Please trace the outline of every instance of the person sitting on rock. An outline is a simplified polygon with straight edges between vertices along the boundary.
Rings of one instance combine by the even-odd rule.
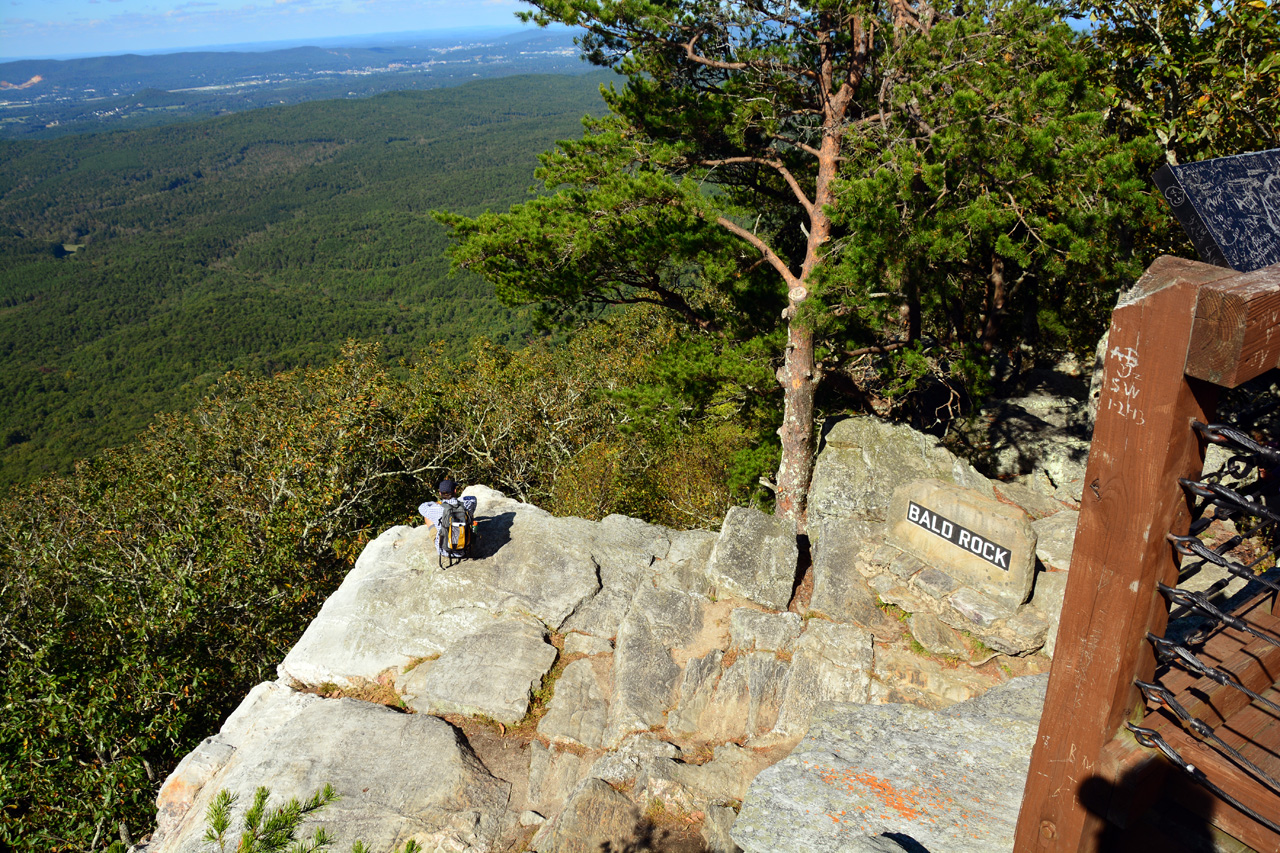
[[[423,502],[417,509],[428,523],[436,528],[436,541],[438,552],[441,556],[458,557],[463,555],[446,547],[444,529],[441,522],[445,515],[445,506],[465,508],[468,517],[473,518],[477,505],[477,499],[473,496],[457,496],[457,483],[452,479],[446,478],[439,483],[437,489],[440,500]],[[469,529],[467,535],[472,535]]]

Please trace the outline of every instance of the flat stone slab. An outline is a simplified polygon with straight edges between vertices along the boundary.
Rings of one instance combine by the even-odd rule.
[[[825,704],[818,711],[806,737],[786,759],[760,773],[752,783],[730,835],[748,853],[834,853],[869,849],[865,842],[884,835],[916,842],[916,848],[947,853],[1002,853],[1013,850],[1013,836],[1048,675],[1016,678],[980,697],[934,713],[908,705]]]
[[[801,617],[797,614],[788,612],[776,613],[767,613],[744,607],[734,609],[730,615],[731,646],[739,649],[765,651],[791,651],[803,628]]]
[[[885,614],[878,608],[875,596],[857,565],[869,543],[879,541],[882,536],[881,525],[869,523],[859,519],[821,518],[809,525],[813,565],[812,569],[814,581],[809,607],[812,612],[836,621],[849,622],[868,628],[878,635],[890,636],[894,630]]]
[[[959,583],[949,575],[937,569],[929,568],[921,572],[912,579],[916,588],[936,599],[942,599],[959,589]]]
[[[962,584],[1001,601],[1006,607],[1014,607],[1028,600],[1032,590],[1037,538],[1029,516],[1021,508],[1001,503],[977,492],[937,480],[922,480],[902,485],[894,493],[887,526],[889,541],[926,564],[941,570]]]
[[[341,798],[303,823],[301,836],[322,825],[335,836],[334,849],[347,850],[359,838],[373,850],[390,850],[412,838],[429,850],[494,850],[509,803],[510,784],[491,776],[453,727],[433,716],[404,714],[376,704],[352,699],[323,699],[294,692],[276,682],[256,687],[213,739],[209,739],[178,766],[160,791],[160,824],[148,848],[151,853],[207,853],[211,848],[204,840],[208,803],[223,788],[239,796],[231,818],[237,827],[258,786],[270,787],[272,808],[294,798],[304,800],[329,783]]]
[[[595,526],[591,553],[598,568],[601,590],[578,608],[562,627],[566,631],[577,631],[599,637],[613,637],[617,632],[619,624],[629,605],[636,586],[642,576],[646,575],[654,560],[665,556],[671,546],[666,529],[620,515],[610,515]]]
[[[1079,518],[1079,511],[1064,510],[1048,517],[1034,521],[1032,525],[1037,535],[1036,554],[1045,567],[1065,571],[1069,569],[1073,553],[1075,534]]]
[[[328,682],[345,687],[376,679],[384,671],[405,668],[416,659],[442,654],[453,643],[490,625],[496,615],[531,616],[555,630],[601,589],[593,553],[598,525],[578,518],[555,518],[537,507],[511,500],[488,488],[470,487],[466,493],[478,496],[478,539],[476,556],[441,571],[433,539],[426,525],[391,527],[367,546],[339,588],[330,597],[277,669],[280,677],[313,686]]]
[[[568,633],[564,639],[564,651],[565,656],[611,654],[614,646],[610,640],[579,633]]]
[[[936,710],[983,695],[999,682],[998,677],[986,675],[971,666],[955,664],[921,656],[907,649],[886,646],[876,649],[870,701],[875,704],[909,704],[929,710]]]
[[[1060,512],[1064,505],[1050,495],[1017,481],[998,481],[993,483],[997,496],[1024,509],[1034,519],[1043,518]]]
[[[825,433],[815,464],[809,493],[808,510],[810,526],[823,517],[861,517],[871,521],[886,520],[891,495],[899,485],[919,479],[935,478],[977,490],[988,496],[994,495],[990,481],[964,460],[958,458],[931,436],[916,431],[905,425],[888,423],[870,415],[839,420]]]
[[[1068,577],[1067,572],[1038,572],[1036,579],[1035,588],[1031,602],[1032,606],[1045,616],[1048,626],[1043,651],[1052,659],[1056,646],[1056,640]]]
[[[869,701],[874,658],[872,634],[858,627],[816,618],[809,620],[796,648],[783,688],[776,724],[772,731],[752,740],[748,745],[763,747],[800,738],[808,729],[815,709],[822,701],[863,702]]]
[[[455,642],[434,662],[424,663],[397,680],[396,687],[402,693],[406,705],[418,712],[434,714],[451,713],[485,716],[505,724],[518,723],[528,711],[531,693],[554,662],[557,650],[546,641],[542,627],[524,621],[502,620]]]
[[[977,592],[971,588],[965,587],[956,592],[948,601],[959,614],[979,628],[989,628],[998,620],[1007,614],[1006,609],[1002,607],[994,600]]]
[[[619,850],[638,849],[635,838],[643,823],[638,809],[626,796],[616,791],[603,781],[592,778],[580,785],[559,815],[542,827],[532,841],[531,849],[540,853],[598,853],[603,850]]]
[[[658,584],[666,587],[703,595],[710,595],[714,587],[706,573],[707,561],[719,535],[713,531],[693,530],[682,532],[670,531],[670,546],[665,558],[656,561],[650,568]]]
[[[763,734],[773,728],[777,721],[784,688],[789,671],[789,665],[768,652],[747,652],[738,657],[731,667],[725,669],[699,722],[698,735],[714,741],[739,740]]]
[[[553,697],[546,714],[537,727],[538,733],[553,743],[577,745],[590,749],[601,749],[608,718],[608,698],[612,690],[610,661],[606,659],[597,662],[587,659],[578,659],[566,667],[556,683]]]
[[[968,651],[960,635],[928,611],[912,614],[909,620],[909,627],[912,634],[922,647],[932,654],[955,657],[967,657]]]
[[[547,818],[553,816],[564,806],[566,800],[589,768],[590,762],[573,750],[561,750],[555,747],[548,747],[535,739],[530,744],[528,789],[526,806]]]
[[[614,748],[633,732],[645,731],[664,725],[666,712],[674,703],[682,669],[674,661],[671,651],[691,641],[701,628],[702,615],[698,600],[686,593],[641,583],[619,629],[614,652],[614,689],[609,701],[609,717],[605,737],[605,747]]]
[[[787,520],[766,514],[753,508],[731,507],[725,517],[720,535],[711,553],[707,566],[707,576],[722,592],[748,599],[775,610],[784,610],[788,606],[794,585],[798,554],[794,525]]]
[[[714,650],[703,657],[689,660],[684,667],[675,707],[666,715],[666,730],[677,736],[695,735],[700,732],[702,716],[715,695],[722,672],[723,650]]]

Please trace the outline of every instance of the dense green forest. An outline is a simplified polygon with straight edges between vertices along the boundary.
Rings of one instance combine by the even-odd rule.
[[[393,93],[366,100],[318,102],[166,127],[38,142],[0,143],[0,396],[0,486],[58,469],[102,447],[123,443],[146,426],[154,412],[189,407],[229,368],[265,373],[330,360],[347,337],[381,341],[389,361],[410,355],[436,340],[458,347],[481,333],[500,343],[523,340],[528,322],[496,301],[491,288],[473,276],[448,277],[444,231],[426,213],[438,208],[471,212],[503,208],[526,196],[535,156],[559,138],[577,134],[582,114],[600,109],[600,76],[512,78],[423,93]]]

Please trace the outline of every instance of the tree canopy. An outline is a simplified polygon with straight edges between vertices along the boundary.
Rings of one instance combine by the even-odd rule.
[[[992,356],[1031,361],[1041,352],[1090,351],[1105,323],[1117,290],[1140,275],[1144,262],[1128,248],[1133,232],[1159,222],[1159,207],[1136,168],[1156,150],[1143,139],[1124,144],[1106,128],[1106,97],[1093,83],[1094,59],[1051,7],[1029,4],[987,5],[982,13],[940,18],[925,36],[907,39],[885,54],[879,134],[849,148],[849,163],[837,185],[833,217],[845,230],[844,243],[823,281],[827,305],[868,307],[901,299],[908,341],[928,341],[929,370],[945,375],[940,363],[953,365],[979,388]],[[867,291],[871,285],[887,294],[876,298]]]
[[[1105,128],[1103,99],[1091,85],[1097,58],[1061,20],[1062,8],[1019,0],[974,0],[943,11],[920,2],[706,2],[702,0],[534,0],[530,19],[581,26],[584,55],[625,75],[625,84],[604,93],[612,116],[588,124],[586,137],[545,156],[537,175],[552,193],[501,214],[442,218],[458,240],[453,261],[494,281],[504,299],[558,307],[648,301],[671,309],[699,333],[771,342],[782,405],[775,509],[803,525],[814,446],[816,390],[828,378],[858,386],[856,366],[893,352],[921,364],[921,352],[937,343],[930,368],[959,378],[979,379],[989,360],[1041,338],[1039,324],[1054,327],[1055,313],[1040,315],[1039,303],[1097,314],[1120,282],[1135,272],[1115,229],[1142,225],[1152,210],[1145,186],[1135,180],[1133,154]]]
[[[1225,3],[1196,0],[1127,0],[1115,4],[1078,0],[1077,11],[1095,24],[1092,43],[1099,52],[1108,77],[1102,92],[1108,97],[1115,123],[1127,136],[1155,136],[1168,163],[1176,163],[1280,147],[1280,4],[1263,0],[1234,0]]]

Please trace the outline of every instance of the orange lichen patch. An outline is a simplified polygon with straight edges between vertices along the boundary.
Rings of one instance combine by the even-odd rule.
[[[826,784],[847,790],[850,795],[860,797],[869,796],[879,801],[882,813],[872,815],[872,810],[881,811],[869,804],[865,816],[888,820],[894,817],[908,821],[925,820],[936,823],[931,813],[945,811],[953,814],[958,826],[968,826],[967,821],[978,816],[966,807],[958,806],[952,797],[917,786],[901,786],[867,772],[862,772],[852,768],[835,768],[812,765],[805,763]],[[837,815],[827,814],[837,823],[846,813],[841,810]]]

